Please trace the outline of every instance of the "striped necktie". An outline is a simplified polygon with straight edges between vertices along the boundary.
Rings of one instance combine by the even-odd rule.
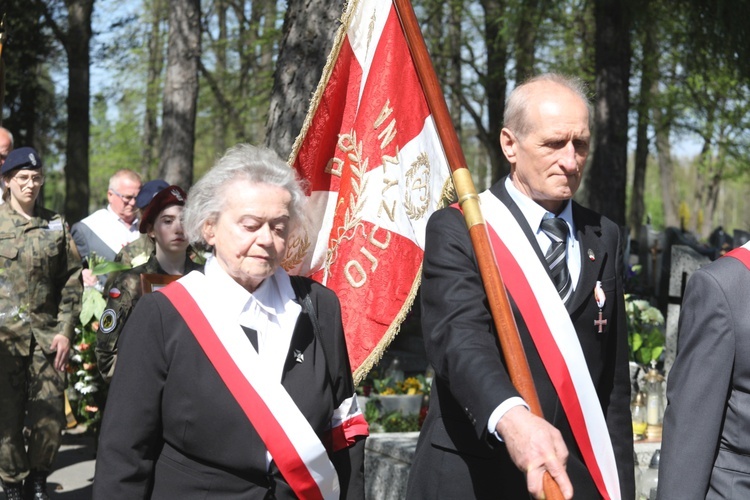
[[[567,265],[566,253],[567,247],[567,241],[569,230],[566,222],[562,219],[558,217],[550,217],[542,221],[541,228],[549,237],[553,241],[547,252],[545,257],[549,266],[554,284],[563,302],[567,303],[572,294],[572,283],[569,271]]]

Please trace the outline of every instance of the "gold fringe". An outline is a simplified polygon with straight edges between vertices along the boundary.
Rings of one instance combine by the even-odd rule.
[[[321,78],[310,103],[310,107],[300,132],[294,142],[289,158],[287,162],[290,167],[293,167],[302,144],[311,125],[324,92],[327,87],[342,46],[347,34],[349,23],[358,3],[358,0],[351,0],[345,3],[344,10],[340,20],[341,24],[338,29],[332,49],[327,59]]]

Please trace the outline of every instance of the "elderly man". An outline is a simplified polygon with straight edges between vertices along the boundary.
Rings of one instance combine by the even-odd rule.
[[[420,436],[406,496],[411,499],[470,498],[542,498],[542,475],[548,471],[559,485],[565,498],[634,498],[633,449],[629,407],[628,354],[622,286],[623,259],[620,228],[611,221],[571,201],[580,184],[590,141],[588,100],[580,82],[550,73],[517,86],[508,98],[500,140],[512,172],[480,196],[492,246],[510,295],[512,308],[545,418],[534,417],[509,379],[466,225],[456,206],[437,211],[428,222],[422,284],[422,323],[427,355],[435,371],[429,411]]]
[[[109,261],[113,261],[117,253],[127,244],[139,238],[136,198],[141,188],[141,178],[136,172],[126,169],[120,169],[110,179],[107,195],[108,206],[95,212],[72,226],[71,233],[82,258],[89,258],[92,253]],[[96,277],[92,276],[90,269],[84,269],[83,278],[85,285],[92,286],[97,283]],[[101,277],[103,286],[105,277]]]

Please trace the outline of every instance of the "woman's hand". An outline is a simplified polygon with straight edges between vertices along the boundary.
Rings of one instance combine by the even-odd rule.
[[[65,336],[61,334],[56,334],[50,346],[50,350],[56,353],[54,364],[54,368],[60,371],[65,371],[70,354],[70,340]]]

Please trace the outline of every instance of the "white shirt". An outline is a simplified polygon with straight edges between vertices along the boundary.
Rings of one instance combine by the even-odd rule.
[[[296,297],[289,278],[283,268],[279,267],[272,276],[265,279],[255,291],[251,293],[229,276],[212,254],[204,265],[204,274],[211,284],[211,288],[221,294],[221,300],[227,315],[235,316],[240,325],[256,330],[258,342],[258,353],[262,369],[271,380],[281,382],[283,369],[293,333],[301,308],[295,301]],[[266,466],[269,467],[274,457],[267,450],[266,455]]]

